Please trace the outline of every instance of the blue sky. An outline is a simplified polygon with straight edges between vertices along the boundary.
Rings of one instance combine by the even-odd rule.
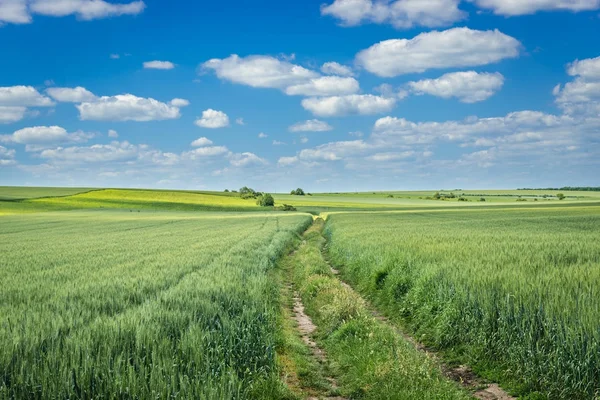
[[[187,2],[87,0],[0,0],[0,185],[22,185],[220,189],[249,185],[264,191],[287,191],[299,185],[311,191],[465,188],[503,188],[598,184],[600,168],[600,9],[600,0],[427,0],[344,0]]]

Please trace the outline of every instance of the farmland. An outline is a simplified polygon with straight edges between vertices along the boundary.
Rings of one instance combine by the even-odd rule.
[[[281,389],[276,370],[274,349],[276,330],[276,289],[268,278],[268,272],[297,232],[303,231],[311,219],[301,215],[210,214],[201,216],[175,213],[135,214],[124,212],[77,212],[73,213],[44,213],[2,217],[0,228],[0,279],[3,283],[0,292],[0,398],[91,398],[100,395],[107,398],[238,398],[255,397],[278,398]]]
[[[477,367],[484,373],[511,384],[516,391],[523,394],[535,392],[555,398],[593,398],[600,388],[598,373],[600,369],[600,296],[600,207],[582,207],[550,210],[487,210],[404,213],[339,214],[331,216],[328,222],[329,253],[334,264],[342,266],[343,275],[365,295],[427,343]]]
[[[0,399],[107,398],[307,399],[314,398],[464,399],[491,382],[498,382],[512,394],[531,399],[590,399],[600,392],[600,198],[597,192],[565,192],[563,201],[552,191],[459,191],[459,197],[434,199],[436,191],[294,195],[274,194],[276,205],[292,204],[299,212],[280,212],[230,192],[101,189],[0,188]],[[482,378],[470,386],[450,370],[467,364]],[[312,319],[313,328],[307,333],[300,329],[302,317]]]

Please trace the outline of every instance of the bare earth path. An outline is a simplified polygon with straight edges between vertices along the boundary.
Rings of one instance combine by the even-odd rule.
[[[315,343],[311,336],[316,331],[317,327],[313,323],[310,317],[305,312],[303,303],[298,293],[294,291],[294,298],[293,317],[297,324],[297,328],[303,341],[311,350],[313,356],[320,364],[326,364],[327,360],[325,352]],[[329,376],[330,377],[325,377],[329,382],[333,389],[337,390],[337,383],[335,379]],[[338,400],[346,400],[345,398],[338,396],[332,397],[321,397],[325,399]],[[308,397],[307,400],[317,400],[319,397]]]

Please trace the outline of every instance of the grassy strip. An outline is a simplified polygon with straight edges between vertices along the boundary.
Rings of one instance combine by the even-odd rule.
[[[283,261],[294,270],[294,280],[300,292],[308,313],[318,327],[317,340],[321,347],[325,349],[339,383],[341,393],[350,398],[374,399],[465,399],[469,396],[454,384],[443,377],[438,367],[430,360],[405,341],[390,327],[374,318],[367,309],[363,299],[353,291],[345,287],[332,273],[321,252],[325,242],[321,234],[324,223],[320,218],[304,235],[304,242],[295,254]]]
[[[293,318],[293,289],[289,284],[290,272],[289,263],[279,262],[279,268],[272,274],[272,278],[281,289],[280,294],[280,312],[277,325],[279,329],[276,343],[277,363],[282,380],[291,392],[288,398],[297,399],[309,397],[315,397],[328,393],[331,388],[329,383],[326,379],[322,366],[314,358],[311,351],[301,338],[297,330],[296,324]],[[297,239],[294,248],[300,243]]]

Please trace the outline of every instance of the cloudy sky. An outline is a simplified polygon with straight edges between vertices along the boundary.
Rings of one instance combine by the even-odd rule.
[[[600,0],[259,0],[252,2],[238,0],[184,2],[104,0],[0,0],[0,185],[23,185],[221,189],[248,185],[264,191],[286,191],[299,186],[311,191],[465,188],[502,188],[600,184]]]

